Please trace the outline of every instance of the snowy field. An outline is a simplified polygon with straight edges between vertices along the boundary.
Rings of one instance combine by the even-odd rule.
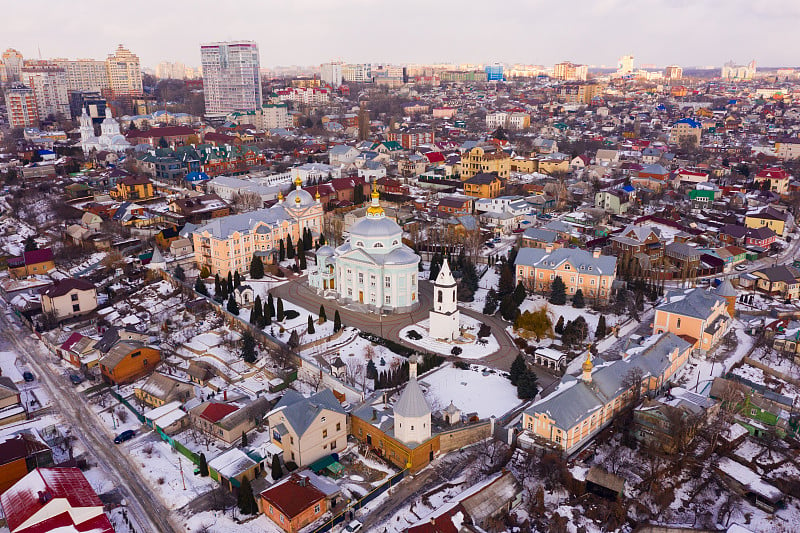
[[[429,323],[427,319],[402,329],[399,335],[405,341],[420,347],[427,351],[444,355],[451,355],[454,346],[463,349],[457,357],[465,359],[480,359],[499,350],[499,344],[493,334],[485,339],[486,345],[477,344],[477,333],[481,323],[472,317],[461,315],[461,327],[475,338],[469,339],[463,337],[451,343],[437,340],[429,336]],[[416,340],[409,337],[408,333],[413,330],[422,335],[422,339]]]
[[[443,409],[447,407],[451,401],[464,413],[476,413],[481,418],[487,418],[491,416],[499,417],[520,405],[522,401],[518,399],[516,387],[512,385],[510,381],[498,372],[476,365],[472,365],[469,370],[462,370],[447,364],[421,378],[420,383],[433,410]],[[480,391],[492,391],[481,395]]]

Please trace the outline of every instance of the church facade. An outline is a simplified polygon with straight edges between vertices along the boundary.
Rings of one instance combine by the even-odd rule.
[[[351,227],[349,236],[344,244],[335,249],[330,246],[322,246],[316,253],[316,268],[309,271],[308,284],[319,293],[346,303],[362,304],[372,311],[393,312],[408,312],[415,309],[419,303],[418,268],[420,257],[402,242],[402,228],[394,221],[386,217],[380,204],[378,194],[375,190],[372,194],[372,203],[365,216]]]
[[[79,120],[80,125],[81,147],[84,154],[87,154],[93,150],[99,151],[104,151],[123,152],[132,147],[125,137],[121,134],[119,123],[112,116],[110,108],[106,107],[105,114],[105,118],[101,124],[101,135],[98,137],[94,135],[94,127],[91,119],[84,109]]]

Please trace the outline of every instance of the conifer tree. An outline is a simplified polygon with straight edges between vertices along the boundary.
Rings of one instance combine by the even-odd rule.
[[[578,289],[573,296],[572,303],[573,308],[585,308],[585,303],[583,293],[581,289]]]
[[[264,268],[263,263],[259,257],[254,254],[252,257],[249,270],[251,279],[262,279],[264,276]]]
[[[257,511],[257,506],[249,478],[245,476],[242,480],[239,488],[237,504],[241,513],[247,515],[255,514]]]
[[[340,315],[338,309],[335,311],[334,322],[334,332],[338,332],[341,328],[341,320]]]
[[[284,310],[283,302],[280,296],[277,300],[277,308],[276,321],[281,322],[283,321],[285,317]]]
[[[308,324],[307,333],[309,334],[313,334],[315,333],[314,322],[311,315],[309,313],[308,318]]]
[[[606,336],[606,320],[604,315],[600,315],[596,329],[595,334],[595,339],[600,340]]]
[[[239,308],[237,303],[233,295],[232,294],[228,296],[227,306],[227,310],[231,313],[238,316],[239,312]]]
[[[549,302],[555,305],[564,305],[566,302],[566,288],[564,283],[560,276],[556,276],[552,284],[551,289],[551,294],[549,300]]]
[[[319,317],[319,323],[322,324],[326,322],[327,320],[326,313],[324,305],[320,304]]]
[[[286,243],[286,247],[287,259],[293,259],[295,256],[295,247],[292,240],[291,235],[287,235]]]

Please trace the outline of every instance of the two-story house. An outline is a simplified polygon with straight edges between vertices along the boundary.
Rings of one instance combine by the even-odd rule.
[[[154,189],[153,184],[150,179],[144,176],[130,176],[117,181],[115,187],[109,191],[110,196],[116,200],[123,201],[129,201],[146,200],[154,198]]]
[[[92,283],[82,279],[74,278],[65,278],[55,282],[40,292],[42,309],[43,313],[51,313],[57,321],[90,313],[98,307],[96,287]]]
[[[671,290],[665,295],[661,303],[656,306],[653,324],[653,333],[670,332],[693,341],[693,349],[704,353],[714,348],[721,339],[727,332],[731,324],[731,317],[728,297],[717,293],[730,286],[729,282],[712,291],[701,288]]]
[[[579,288],[585,297],[603,301],[609,299],[612,284],[616,276],[617,257],[601,255],[599,250],[590,251],[578,249],[564,248],[554,249],[549,246],[542,248],[523,248],[519,250],[515,262],[516,280],[522,282],[525,287],[540,294],[548,292],[557,276],[565,283],[567,295],[574,295]]]

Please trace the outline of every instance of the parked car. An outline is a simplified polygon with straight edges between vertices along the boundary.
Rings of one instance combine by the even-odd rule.
[[[494,248],[495,246],[492,242],[488,242],[484,245],[489,248]]]
[[[135,436],[135,430],[126,430],[121,433],[114,438],[114,443],[119,444],[128,440],[129,440]]]
[[[74,384],[72,385],[78,385],[84,381],[83,377],[77,374],[70,374],[69,377],[70,381]]]
[[[747,268],[747,266],[743,264],[742,264],[735,266],[735,270],[740,271],[745,271]]]
[[[25,382],[33,382],[35,379],[34,375],[29,371],[25,371],[22,375]]]
[[[357,520],[353,520],[346,526],[344,530],[349,533],[354,533],[361,530],[363,528],[363,524],[359,521]]]

